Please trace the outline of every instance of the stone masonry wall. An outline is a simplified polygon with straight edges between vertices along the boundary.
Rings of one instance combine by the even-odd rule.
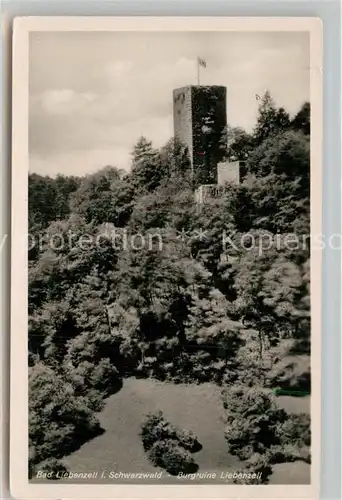
[[[192,116],[191,118],[192,113],[191,86],[175,89],[173,92],[173,109],[174,131],[174,136],[182,142],[186,146],[192,167],[193,165],[193,145]]]
[[[234,184],[240,184],[240,161],[235,161],[233,162],[222,162],[218,164],[217,169],[217,185],[223,185],[227,182],[230,182]]]

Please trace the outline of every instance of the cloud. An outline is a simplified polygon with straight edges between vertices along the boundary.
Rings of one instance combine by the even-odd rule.
[[[123,60],[123,61],[118,60],[118,61],[111,62],[107,64],[105,68],[105,72],[110,80],[126,77],[133,70],[134,66],[132,62]]]
[[[89,105],[95,101],[97,97],[96,94],[90,92],[84,93],[78,93],[70,89],[53,89],[43,92],[40,97],[39,97],[43,111],[47,114],[56,115],[72,115],[77,112],[84,111]]]

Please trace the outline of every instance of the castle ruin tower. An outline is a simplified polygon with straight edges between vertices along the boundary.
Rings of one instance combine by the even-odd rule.
[[[178,139],[187,147],[193,173],[194,179],[196,185],[210,184],[217,184],[217,164],[223,160],[226,154],[226,148],[222,139],[225,128],[227,124],[226,103],[226,87],[220,86],[207,86],[193,85],[173,90],[174,137]]]

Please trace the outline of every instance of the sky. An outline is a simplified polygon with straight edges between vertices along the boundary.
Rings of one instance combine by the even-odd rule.
[[[141,135],[150,139],[155,147],[163,146],[173,135],[172,92],[174,88],[197,83],[197,55],[207,61],[207,68],[201,68],[201,85],[223,85],[227,87],[227,119],[230,126],[241,126],[250,132],[254,127],[257,114],[256,94],[262,95],[268,88],[277,104],[293,115],[309,97],[309,33],[291,32],[128,32],[35,32],[30,34],[29,87],[29,166],[31,172],[53,176],[59,173],[66,175],[85,175],[108,165],[129,170],[131,163],[131,150]]]

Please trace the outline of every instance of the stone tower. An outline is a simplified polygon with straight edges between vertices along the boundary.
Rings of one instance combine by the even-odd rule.
[[[226,105],[226,87],[220,86],[189,86],[174,90],[173,95],[174,129],[174,135],[187,147],[193,172],[194,180],[196,185],[207,184],[216,184],[217,180],[217,166],[224,158],[226,151],[222,138],[224,130],[227,124]]]

